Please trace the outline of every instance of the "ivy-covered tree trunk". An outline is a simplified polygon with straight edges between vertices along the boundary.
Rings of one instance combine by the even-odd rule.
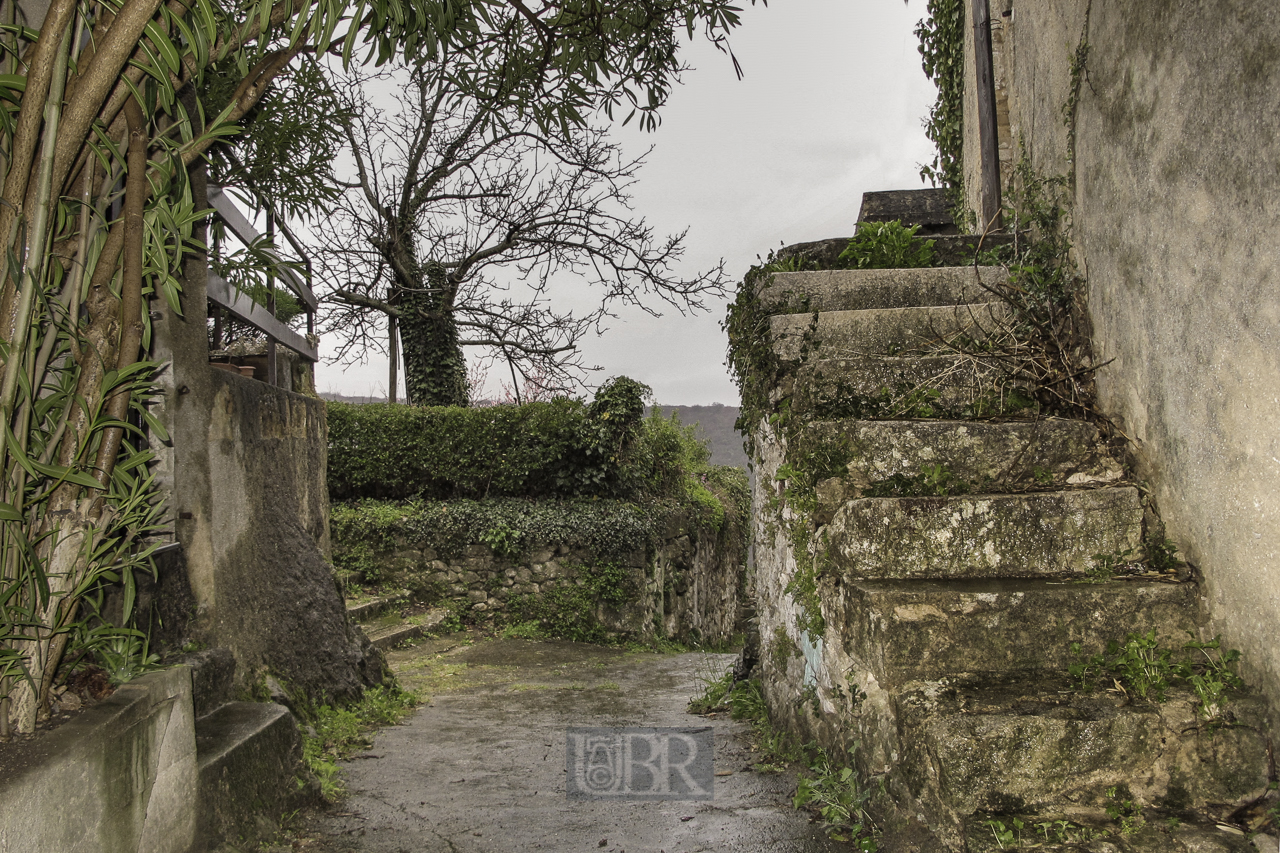
[[[453,298],[456,287],[439,264],[429,262],[425,267],[425,286],[402,288],[398,295],[399,327],[408,402],[416,406],[465,406],[469,403],[465,362],[460,345],[453,309]]]

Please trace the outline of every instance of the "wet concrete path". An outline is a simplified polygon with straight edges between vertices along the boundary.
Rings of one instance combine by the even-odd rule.
[[[706,719],[686,713],[688,698],[701,692],[704,678],[722,673],[732,660],[730,655],[630,653],[583,644],[491,639],[453,647],[446,638],[388,656],[404,687],[433,697],[412,718],[377,735],[371,749],[343,763],[350,796],[340,806],[307,822],[316,849],[370,853],[500,853],[535,850],[622,853],[691,853],[698,851],[809,853],[851,849],[827,839],[819,827],[789,805],[796,781],[791,774],[761,774],[751,769],[758,759],[746,739],[747,726],[721,715]],[[570,800],[566,794],[566,728],[579,726],[712,727],[715,741],[713,799],[697,801]]]

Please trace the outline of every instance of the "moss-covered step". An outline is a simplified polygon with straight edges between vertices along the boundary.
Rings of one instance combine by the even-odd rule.
[[[995,367],[968,357],[952,355],[927,356],[867,356],[814,359],[801,364],[792,375],[783,377],[776,393],[777,398],[790,398],[793,412],[810,412],[819,419],[838,418],[956,417],[1003,412],[1008,409],[1025,407],[1029,401],[1021,386],[1008,381]]]
[[[774,352],[785,361],[798,359],[804,354],[813,358],[850,357],[900,353],[904,351],[929,349],[938,346],[942,340],[964,333],[982,338],[1003,326],[1008,313],[1003,303],[985,302],[971,305],[873,309],[845,311],[829,311],[816,314],[787,314],[771,316],[770,323]]]
[[[839,459],[847,459],[846,488],[865,488],[893,477],[917,477],[939,465],[959,486],[971,489],[1006,490],[1112,482],[1122,477],[1123,469],[1109,453],[1095,425],[1083,421],[1055,418],[1032,421],[993,422],[940,420],[895,421],[844,420],[816,422],[806,426],[802,442]]]
[[[1128,486],[1018,494],[981,494],[960,496],[855,498],[837,506],[820,539],[825,565],[844,578],[931,579],[1081,577],[1094,570],[1094,554],[1120,554],[1137,549],[1141,541],[1143,511],[1137,489]],[[819,486],[819,498],[831,501],[830,490]]]
[[[373,619],[383,614],[390,609],[399,607],[409,602],[410,593],[407,589],[395,592],[346,600],[346,609],[349,621],[361,622]]]
[[[986,302],[993,300],[993,290],[1007,279],[1007,271],[998,267],[959,266],[914,269],[839,270],[777,273],[758,291],[758,298],[765,309],[776,314],[952,305]]]
[[[897,696],[903,771],[910,790],[919,801],[940,803],[949,812],[963,816],[980,812],[1051,811],[1054,804],[1103,809],[1120,799],[1177,813],[1240,801],[1267,789],[1268,773],[1265,703],[1253,695],[1230,696],[1212,719],[1206,718],[1195,695],[1181,686],[1168,686],[1162,700],[1143,700],[1115,691],[1083,692],[1067,678],[1043,677],[1032,680],[1013,678],[952,679],[909,686]],[[1108,797],[1107,790],[1125,788],[1124,797]]]
[[[961,673],[990,673],[1034,670],[1062,672],[1079,659],[1071,644],[1079,644],[1084,655],[1102,653],[1109,641],[1153,630],[1165,646],[1180,648],[1197,625],[1197,586],[1192,583],[1164,583],[1156,581],[1113,581],[1095,584],[1033,580],[990,580],[986,581],[845,581],[823,596],[827,643],[838,642],[857,670],[871,675],[885,690],[912,680],[933,680]]]
[[[898,697],[905,767],[914,767],[914,793],[937,797],[960,814],[1046,808],[1054,802],[1106,808],[1108,788],[1126,787],[1133,802],[1180,812],[1219,803],[1233,803],[1267,788],[1266,704],[1252,694],[1230,698],[1216,723],[1203,715],[1195,694],[1177,685],[1166,689],[1164,701],[1142,701],[1117,692],[1082,693],[1069,679],[949,679],[908,689]]]
[[[1140,827],[1131,819],[1128,830],[1101,812],[1101,816],[1090,814],[1081,815],[1079,819],[1088,822],[1088,827],[1068,819],[1069,826],[1063,827],[1056,821],[1067,820],[1053,815],[979,815],[965,821],[964,853],[1000,853],[1012,850],[1034,850],[1038,853],[1257,853],[1260,849],[1270,853],[1275,844],[1266,847],[1256,846],[1245,833],[1226,830],[1209,821],[1190,823],[1167,814],[1151,813],[1143,817]],[[1002,843],[993,830],[1016,833],[1014,839]],[[1088,840],[1057,842],[1060,837]],[[1014,818],[1022,822],[1022,829],[1016,829]],[[1092,835],[1081,834],[1086,828]]]

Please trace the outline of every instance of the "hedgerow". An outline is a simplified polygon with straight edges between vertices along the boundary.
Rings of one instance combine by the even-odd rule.
[[[622,376],[601,387],[592,403],[572,399],[482,408],[328,404],[329,436],[328,488],[334,501],[367,498],[399,500],[513,497],[632,497],[670,493],[682,470],[699,463],[691,436],[685,437],[675,422],[644,426],[643,400],[649,388]]]

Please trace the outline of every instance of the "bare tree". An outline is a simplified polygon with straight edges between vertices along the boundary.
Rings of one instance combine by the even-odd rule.
[[[683,250],[683,234],[660,238],[629,209],[629,192],[642,159],[626,160],[601,128],[564,124],[553,130],[540,127],[498,83],[486,98],[456,91],[454,64],[476,56],[470,49],[465,57],[442,51],[436,60],[393,72],[349,76],[341,88],[352,116],[347,135],[355,178],[323,229],[322,276],[329,285],[325,331],[341,340],[339,358],[353,358],[370,346],[390,352],[395,387],[397,337],[401,341],[409,402],[419,405],[467,404],[466,369],[462,347],[482,347],[525,378],[537,375],[542,386],[567,390],[581,382],[585,369],[577,344],[606,320],[611,304],[632,304],[654,313],[655,299],[683,311],[701,308],[703,297],[724,292],[723,266],[687,279],[673,273]],[[600,297],[596,307],[583,313],[559,310],[548,302],[548,284],[557,273],[574,274]],[[393,110],[380,109],[368,93],[406,79]]]

